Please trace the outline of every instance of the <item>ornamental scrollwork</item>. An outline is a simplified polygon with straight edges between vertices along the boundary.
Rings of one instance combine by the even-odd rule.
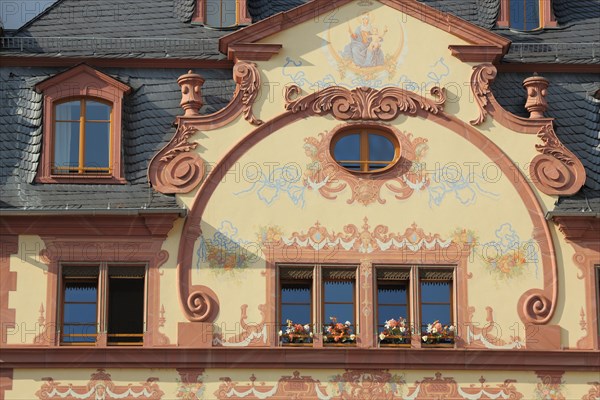
[[[585,171],[583,165],[580,160],[561,143],[554,131],[552,124],[547,124],[538,132],[537,136],[541,139],[542,144],[536,144],[536,150],[541,153],[534,158],[530,165],[530,173],[533,181],[537,188],[547,195],[571,195],[577,193],[585,182]]]
[[[341,121],[353,120],[390,121],[402,114],[414,116],[421,112],[436,114],[441,113],[446,100],[445,89],[438,87],[433,87],[430,92],[434,99],[429,99],[407,90],[396,87],[385,87],[381,89],[376,89],[368,87],[360,87],[352,89],[336,86],[331,86],[300,98],[301,89],[296,85],[286,87],[285,98],[285,109],[293,113],[306,112],[313,115],[323,115],[330,114]]]

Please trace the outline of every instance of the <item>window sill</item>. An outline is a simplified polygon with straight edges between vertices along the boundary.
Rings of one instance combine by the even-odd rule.
[[[122,184],[127,184],[127,182],[124,178],[116,177],[112,175],[99,175],[87,174],[85,175],[53,175],[40,177],[36,177],[35,182],[49,184]]]

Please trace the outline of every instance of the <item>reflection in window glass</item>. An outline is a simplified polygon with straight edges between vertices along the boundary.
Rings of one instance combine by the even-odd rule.
[[[206,7],[205,24],[208,26],[217,28],[222,27],[231,27],[237,24],[237,0],[206,0]]]
[[[355,288],[354,281],[334,281],[325,281],[323,286],[324,296],[324,324],[330,323],[330,317],[336,317],[337,321],[343,323],[348,321],[353,325],[355,324],[354,305],[354,292]]]
[[[510,0],[510,27],[517,30],[528,31],[536,29],[540,27],[539,0]]]
[[[58,104],[55,107],[53,174],[72,174],[93,173],[100,174],[110,172],[111,107],[106,104],[91,100],[82,99]]]
[[[62,339],[62,343],[94,343],[96,339],[97,315],[97,279],[65,280],[64,287],[63,312]]]
[[[311,324],[311,285],[310,281],[305,283],[282,284],[281,291],[281,323],[282,327],[286,327],[286,321],[289,320],[303,325],[307,324]]]
[[[339,134],[334,140],[333,151],[333,157],[341,166],[351,171],[370,172],[376,171],[387,167],[394,162],[397,155],[397,146],[395,142],[395,137],[392,141],[393,136],[362,129],[355,133],[344,134],[344,133]]]
[[[420,309],[422,329],[422,334],[431,336],[431,332],[427,332],[428,326],[436,321],[439,321],[439,325],[435,328],[438,330],[443,326],[449,326],[453,324],[452,307],[452,282],[441,280],[420,280],[420,294],[421,300]],[[442,338],[435,343],[453,343],[453,338],[446,339]]]
[[[377,299],[377,303],[378,307],[377,311],[378,319],[378,326],[381,330],[387,320],[393,319],[397,320],[401,317],[407,320],[409,316],[408,309],[408,282],[378,282]]]

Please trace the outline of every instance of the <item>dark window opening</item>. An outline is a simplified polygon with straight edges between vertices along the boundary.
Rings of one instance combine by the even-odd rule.
[[[144,275],[143,268],[126,268],[116,267],[109,270],[108,295],[108,323],[107,336],[109,345],[131,345],[143,343],[144,321]]]

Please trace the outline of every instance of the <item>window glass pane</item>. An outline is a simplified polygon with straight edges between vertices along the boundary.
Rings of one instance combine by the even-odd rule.
[[[389,161],[391,162],[394,158],[395,150],[395,146],[389,139],[382,135],[374,134],[369,134],[368,138],[369,144],[369,161]]]
[[[528,31],[538,28],[540,25],[539,10],[539,0],[510,0],[510,26],[515,29]]]
[[[451,282],[445,281],[427,282],[429,281],[421,281],[421,301],[424,303],[433,302],[437,302],[450,303],[451,299]]]
[[[55,132],[54,161],[54,167],[77,167],[79,162],[79,122],[57,122]]]
[[[451,317],[451,312],[450,305],[422,305],[421,312],[421,320],[422,324],[426,326],[428,324],[432,323],[438,319],[442,324],[452,324]]]
[[[286,285],[282,287],[282,303],[305,303],[310,304],[311,300],[311,293],[310,286],[290,285]]]
[[[88,100],[86,103],[86,112],[85,116],[86,120],[95,120],[110,121],[110,114],[111,106],[98,102]]]
[[[353,302],[354,296],[354,282],[348,281],[327,281],[324,285],[324,298],[325,302]]]
[[[407,283],[398,284],[390,285],[378,285],[378,303],[397,304],[401,303],[404,304],[407,302],[407,292],[408,288]]]
[[[96,323],[96,303],[87,304],[69,303],[64,303],[64,316],[63,320],[65,324],[72,323]]]
[[[281,322],[282,326],[285,326],[288,319],[296,323],[304,325],[305,324],[311,324],[311,314],[310,305],[290,305],[282,304],[281,317]]]
[[[221,24],[220,26],[224,27],[228,27],[235,26],[237,18],[236,17],[236,4],[237,0],[221,0]]]
[[[97,302],[97,282],[65,282],[65,289],[64,302]]]
[[[324,316],[324,324],[328,324],[331,322],[330,317],[336,317],[338,322],[343,323],[348,321],[353,325],[355,324],[354,317],[354,304],[325,304]]]
[[[205,19],[205,25],[213,27],[221,27],[221,0],[206,0]]]
[[[61,120],[63,121],[68,120],[72,120],[79,121],[80,117],[80,102],[81,101],[77,100],[56,105],[55,110],[55,120]]]
[[[359,134],[350,134],[339,139],[335,145],[334,150],[334,158],[339,161],[357,161],[361,160],[360,155],[360,138]]]
[[[100,168],[109,168],[109,147],[110,123],[98,123],[92,122],[90,123],[86,123],[85,140],[85,167]]]
[[[408,311],[406,306],[378,306],[378,325],[384,325],[386,321],[392,319],[397,320],[401,317],[408,321]]]
[[[136,278],[111,278],[109,279],[108,294],[108,343],[139,343],[143,341],[143,336],[113,336],[116,335],[129,335],[142,334],[144,330],[144,279]]]

